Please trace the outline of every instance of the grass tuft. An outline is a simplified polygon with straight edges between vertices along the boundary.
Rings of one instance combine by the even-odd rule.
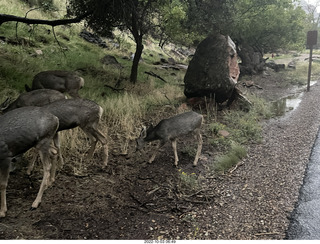
[[[238,144],[235,143],[231,145],[231,149],[227,154],[219,156],[217,156],[213,165],[213,168],[215,171],[224,173],[232,167],[234,166],[242,159],[247,155],[246,149],[242,146]]]

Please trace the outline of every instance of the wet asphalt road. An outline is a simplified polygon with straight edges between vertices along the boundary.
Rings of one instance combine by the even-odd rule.
[[[320,134],[318,131],[318,135],[316,140],[310,157],[310,161],[307,167],[303,185],[300,190],[299,200],[294,211],[291,216],[291,222],[288,229],[287,234],[287,239],[292,240],[320,240]]]

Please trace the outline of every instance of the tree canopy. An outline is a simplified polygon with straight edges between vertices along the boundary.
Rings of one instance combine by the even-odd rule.
[[[305,13],[300,7],[296,7],[291,0],[264,0],[260,1],[250,0],[225,0],[227,1],[212,0],[208,1],[204,0],[188,0],[189,8],[188,7],[189,25],[193,25],[196,29],[202,33],[211,33],[218,32],[229,36],[238,43],[243,42],[255,46],[259,49],[266,51],[272,51],[280,48],[284,48],[291,44],[299,42],[301,44],[305,35],[303,31],[305,26],[304,21],[306,17]]]
[[[47,24],[53,26],[68,23],[79,22],[84,17],[88,26],[100,35],[108,36],[116,26],[121,30],[129,30],[136,42],[136,49],[131,70],[130,80],[134,83],[137,81],[138,65],[143,49],[143,39],[146,35],[151,34],[160,40],[160,46],[170,41],[188,46],[199,42],[210,34],[219,33],[230,36],[238,46],[240,56],[242,61],[246,60],[244,53],[249,49],[262,54],[266,52],[273,52],[279,48],[298,47],[302,47],[305,41],[307,14],[297,5],[295,0],[208,0],[88,0],[68,0],[67,8],[70,19],[51,21],[26,19],[2,14],[0,18],[0,24],[7,21],[16,21],[30,23]]]
[[[143,38],[151,29],[154,24],[154,15],[161,4],[165,2],[164,0],[116,0],[118,1],[110,0],[69,0],[69,11],[77,16],[89,13],[86,18],[88,26],[89,26],[95,31],[100,34],[107,34],[116,27],[122,30],[127,29],[130,31],[133,36],[136,43],[136,50],[133,61],[130,78],[130,81],[134,83],[137,81],[138,65],[143,49],[143,43],[142,45]]]
[[[265,52],[274,52],[278,49],[291,47],[295,45],[302,47],[305,40],[305,24],[306,14],[301,8],[296,6],[292,0],[263,0],[259,1],[251,0],[228,0],[224,1],[216,0],[187,0],[188,4],[188,16],[187,25],[199,34],[208,35],[208,33],[219,33],[230,36],[234,41],[238,48],[238,53],[242,61],[243,65],[252,65],[251,63],[254,58],[252,53],[256,52],[259,53],[262,62],[262,57]],[[259,69],[255,67],[250,67],[250,70]],[[251,53],[251,57],[247,56]]]

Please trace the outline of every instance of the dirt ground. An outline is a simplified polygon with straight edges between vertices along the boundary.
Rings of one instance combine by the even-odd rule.
[[[39,166],[30,177],[26,175],[26,169],[22,168],[11,173],[7,190],[7,196],[8,212],[5,218],[0,219],[0,239],[110,239],[115,240],[122,239],[126,240],[139,239],[225,239],[223,230],[214,228],[221,220],[221,216],[224,212],[224,207],[232,198],[222,185],[236,184],[237,178],[229,175],[214,174],[210,168],[216,149],[208,142],[210,135],[203,129],[204,145],[198,167],[192,167],[193,155],[187,151],[189,146],[197,147],[192,138],[182,138],[178,143],[179,165],[176,169],[173,165],[173,153],[170,145],[166,145],[158,155],[152,165],[146,162],[152,151],[152,146],[148,147],[147,154],[135,154],[131,157],[111,155],[107,169],[101,169],[98,156],[89,164],[85,174],[79,176],[72,173],[69,167],[65,167],[58,173],[54,185],[45,191],[40,207],[34,211],[30,210],[31,205],[37,194],[42,178],[41,168]],[[280,86],[278,81],[266,76],[256,81],[264,89],[247,88],[249,92],[256,92],[267,97],[271,94],[277,97],[281,97],[290,91]],[[196,186],[192,182],[193,176],[200,179],[201,184]],[[191,182],[185,182],[184,175]],[[236,233],[232,239],[237,239]],[[237,211],[241,211],[241,205]]]
[[[7,216],[0,220],[0,239],[156,239],[160,238],[173,239],[191,239],[196,231],[193,222],[192,214],[196,209],[197,205],[202,205],[211,202],[214,196],[214,188],[211,195],[202,196],[200,191],[190,195],[183,189],[190,190],[179,183],[179,173],[201,175],[206,169],[206,160],[201,160],[198,167],[192,167],[193,158],[186,154],[179,154],[180,159],[178,168],[173,167],[173,153],[169,144],[158,156],[152,164],[146,162],[147,157],[138,155],[134,158],[127,159],[122,156],[112,156],[107,169],[101,169],[96,163],[89,166],[84,176],[74,176],[67,167],[59,172],[52,187],[45,191],[42,202],[39,208],[33,211],[29,210],[39,188],[42,178],[41,169],[37,168],[29,178],[26,174],[26,169],[16,170],[11,173],[7,190],[7,199],[8,209]],[[209,150],[204,148],[203,155]]]

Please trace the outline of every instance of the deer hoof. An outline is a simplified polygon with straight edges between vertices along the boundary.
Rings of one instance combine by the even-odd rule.
[[[40,206],[41,202],[39,203],[33,203],[30,209],[32,211],[36,210],[39,206]]]
[[[0,218],[1,218],[5,217],[6,213],[5,211],[1,211],[0,214]]]

